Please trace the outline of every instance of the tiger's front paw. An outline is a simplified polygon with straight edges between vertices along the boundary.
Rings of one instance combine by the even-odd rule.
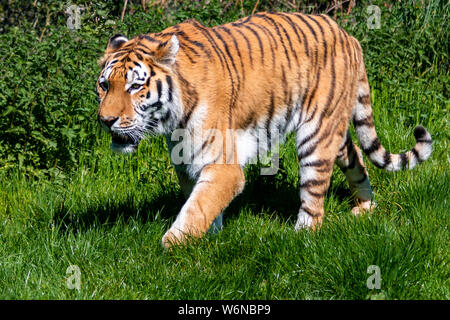
[[[166,232],[162,238],[162,246],[166,249],[170,249],[173,245],[178,245],[184,242],[186,238],[186,232],[183,231],[178,228],[171,227],[167,232]]]

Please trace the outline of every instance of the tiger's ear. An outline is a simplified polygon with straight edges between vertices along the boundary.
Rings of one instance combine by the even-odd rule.
[[[155,58],[157,62],[170,66],[174,63],[176,59],[175,58],[180,46],[179,43],[178,39],[176,35],[172,35],[172,37],[167,41],[163,42],[159,44],[155,51],[154,58]]]
[[[115,50],[119,49],[122,45],[128,41],[128,39],[122,34],[117,34],[112,37],[109,40],[104,54],[98,61],[99,66],[104,67],[106,61]]]
[[[109,39],[106,50],[106,53],[109,53],[120,48],[123,44],[127,42],[129,40],[122,34],[117,34],[115,35]]]

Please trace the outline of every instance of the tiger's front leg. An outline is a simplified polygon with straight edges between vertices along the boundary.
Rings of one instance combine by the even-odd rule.
[[[163,246],[167,248],[174,244],[182,243],[188,237],[199,237],[206,233],[213,222],[229,204],[233,198],[242,191],[245,183],[244,173],[239,165],[231,164],[212,164],[207,166],[201,171],[200,175],[187,200],[170,229],[165,234],[162,239]]]

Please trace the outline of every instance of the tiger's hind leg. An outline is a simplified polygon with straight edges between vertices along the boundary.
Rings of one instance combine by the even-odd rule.
[[[322,138],[321,132],[317,126],[312,134],[302,133],[300,129],[297,133],[297,144],[300,163],[300,189],[301,207],[299,211],[298,218],[295,226],[295,230],[311,227],[313,229],[322,222],[324,215],[324,198],[329,185],[338,148],[338,144],[334,143],[339,137],[332,134],[326,136],[328,138]],[[303,132],[308,132],[306,127]]]
[[[372,200],[372,191],[367,171],[364,164],[361,152],[357,146],[353,142],[348,131],[347,135],[343,141],[338,153],[336,160],[336,163],[345,175],[349,184],[351,190],[355,197],[356,206],[352,209],[352,213],[356,215],[361,213],[364,211],[371,211],[374,207],[374,203]]]

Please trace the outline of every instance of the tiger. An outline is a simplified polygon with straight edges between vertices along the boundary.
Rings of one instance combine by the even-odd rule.
[[[141,34],[129,40],[124,34],[116,34],[109,39],[104,54],[99,60],[101,71],[96,85],[99,99],[98,120],[101,127],[112,136],[111,149],[120,153],[134,153],[142,139],[156,135],[165,136],[180,187],[186,201],[170,227],[162,238],[162,244],[166,249],[201,237],[209,231],[222,229],[222,214],[233,199],[243,191],[245,183],[244,167],[262,153],[270,151],[272,143],[282,143],[287,134],[294,133],[299,163],[300,207],[294,229],[315,229],[322,224],[324,216],[324,201],[335,163],[344,174],[354,198],[352,213],[356,215],[373,210],[376,204],[360,148],[376,167],[389,171],[410,169],[429,158],[432,152],[432,137],[422,125],[414,128],[415,146],[409,151],[397,154],[389,153],[380,142],[374,125],[369,84],[360,43],[326,14],[309,15],[293,12],[260,12],[230,23],[208,28],[193,18],[169,27],[160,32]],[[349,130],[352,121],[360,147],[354,143]],[[177,162],[173,161],[173,155],[178,155]]]

